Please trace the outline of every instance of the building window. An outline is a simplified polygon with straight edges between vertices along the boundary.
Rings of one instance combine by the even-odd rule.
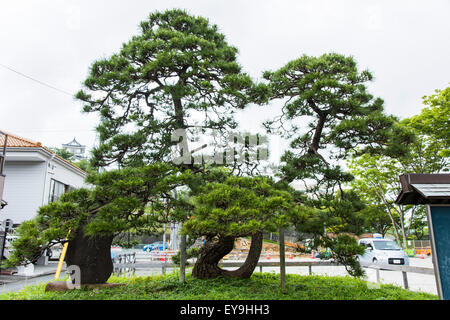
[[[53,202],[58,200],[60,196],[66,192],[68,192],[71,188],[70,186],[53,179],[51,179],[50,184],[49,202]]]

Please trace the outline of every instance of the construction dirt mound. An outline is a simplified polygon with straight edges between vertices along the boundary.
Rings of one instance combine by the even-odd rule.
[[[250,247],[251,243],[251,239],[243,238],[238,238],[235,240],[235,244],[234,248],[243,250],[247,249],[247,251]],[[279,245],[271,242],[264,241],[263,244],[263,251],[279,252]],[[285,248],[286,252],[295,252],[298,245],[293,243],[285,242]]]

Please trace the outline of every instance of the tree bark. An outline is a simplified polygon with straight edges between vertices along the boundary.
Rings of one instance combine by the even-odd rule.
[[[218,267],[218,264],[222,258],[230,252],[231,252],[234,246],[234,237],[223,237],[213,240],[207,241],[204,246],[201,250],[198,258],[195,264],[192,272],[192,276],[199,279],[205,279],[214,278],[222,275],[222,269]]]
[[[222,270],[222,274],[229,276],[241,278],[250,278],[254,271],[258,263],[260,256],[262,248],[263,238],[263,232],[258,232],[252,235],[252,237],[249,252],[243,265],[237,269],[232,271],[226,270]]]
[[[80,276],[81,284],[98,284],[105,283],[113,272],[113,264],[111,258],[111,246],[114,236],[99,236],[89,237],[85,235],[81,227],[77,230],[73,239],[69,240],[69,243],[65,259],[67,266],[75,265],[80,268]]]
[[[222,275],[226,276],[242,278],[249,278],[253,273],[258,263],[262,248],[263,236],[263,232],[258,232],[252,235],[251,245],[247,257],[242,266],[235,270],[224,270],[219,267],[218,264],[222,258],[230,252],[231,252],[234,246],[235,237],[228,237],[220,238],[215,241],[210,241],[206,243],[205,247],[203,247],[192,271],[192,276],[196,278],[203,279],[214,278]]]

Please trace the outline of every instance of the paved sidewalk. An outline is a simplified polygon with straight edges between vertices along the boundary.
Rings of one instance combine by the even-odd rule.
[[[14,274],[12,275],[0,275],[0,293],[4,293],[12,291],[16,291],[21,289],[28,285],[41,283],[42,282],[47,282],[53,280],[56,269],[58,263],[52,261],[47,264],[49,265],[42,266],[40,265],[34,266],[34,271],[32,275],[28,276]],[[63,265],[62,271],[66,270],[65,269],[65,265]],[[63,276],[63,274],[60,275]]]

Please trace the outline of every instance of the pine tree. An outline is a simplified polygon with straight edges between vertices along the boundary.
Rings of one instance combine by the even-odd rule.
[[[207,183],[197,189],[192,201],[194,208],[192,217],[184,224],[182,231],[196,238],[205,237],[206,243],[202,247],[192,272],[192,276],[203,279],[216,277],[220,275],[247,278],[251,276],[259,260],[262,246],[263,231],[270,232],[275,232],[281,227],[286,227],[291,216],[295,210],[295,205],[289,192],[277,189],[273,180],[267,177],[236,177],[228,174],[225,178],[223,177]],[[219,261],[233,249],[236,237],[252,236],[249,252],[245,261],[241,267],[233,271],[223,270],[217,266]]]
[[[224,35],[219,32],[216,25],[211,25],[206,18],[192,16],[183,10],[175,9],[150,14],[148,19],[140,23],[140,33],[123,45],[120,51],[110,57],[96,61],[92,64],[88,78],[84,82],[84,88],[75,96],[84,103],[83,111],[90,113],[97,113],[102,120],[97,128],[102,144],[93,151],[92,166],[106,166],[116,163],[120,166],[137,166],[159,162],[171,162],[182,171],[188,169],[195,171],[202,170],[193,161],[188,141],[195,133],[208,134],[212,130],[221,134],[236,128],[237,124],[234,119],[234,113],[243,108],[251,101],[264,97],[266,87],[255,85],[249,76],[243,72],[237,61],[237,49],[226,42]],[[185,134],[181,141],[173,135],[180,130]],[[185,237],[182,237],[181,249],[183,258]],[[181,151],[173,147],[181,145]],[[181,157],[182,161],[173,161]]]
[[[227,43],[223,34],[205,18],[192,16],[182,10],[176,9],[150,14],[149,18],[140,24],[140,33],[123,45],[119,53],[93,63],[88,77],[84,82],[84,89],[78,92],[76,97],[84,103],[84,112],[96,113],[103,119],[97,128],[102,144],[93,151],[93,165],[98,166],[106,166],[113,163],[118,163],[122,166],[131,165],[135,166],[158,161],[173,161],[171,148],[179,142],[171,139],[176,130],[185,130],[188,136],[199,130],[204,134],[209,130],[223,131],[236,128],[236,123],[233,114],[247,105],[251,96],[256,96],[262,87],[254,85],[250,77],[242,71],[237,61],[237,49]]]
[[[170,221],[166,214],[165,205],[169,204],[175,210],[183,210],[183,203],[178,199],[174,198],[171,191],[178,186],[186,184],[191,177],[188,171],[182,174],[171,166],[166,164],[153,164],[143,167],[108,171],[101,174],[92,174],[86,179],[94,188],[80,188],[64,194],[56,201],[40,207],[36,218],[20,225],[17,231],[18,237],[12,244],[13,250],[12,255],[8,259],[9,266],[36,262],[46,249],[60,243],[69,242],[68,249],[65,260],[68,265],[76,265],[80,267],[81,275],[81,284],[98,283],[103,283],[107,281],[113,269],[110,250],[113,239],[116,235],[129,230],[142,231],[148,231],[155,230],[162,221]]]
[[[311,208],[303,208],[303,212],[307,212],[306,218],[300,214],[296,227],[298,231],[310,231],[311,226],[319,227],[314,234],[319,238],[322,245],[334,247],[342,257],[337,257],[355,270],[354,275],[360,275],[361,271],[353,256],[358,251],[354,239],[342,238],[331,239],[323,232],[324,228],[337,228],[340,232],[357,231],[351,223],[342,224],[342,218],[355,220],[350,209],[359,207],[360,199],[343,190],[344,184],[352,181],[353,176],[343,168],[340,163],[352,154],[383,154],[393,156],[404,154],[408,146],[414,139],[413,133],[399,126],[395,117],[384,114],[382,99],[376,98],[367,91],[366,83],[374,78],[368,70],[359,71],[354,58],[330,52],[319,57],[303,56],[288,63],[277,71],[265,71],[264,77],[268,82],[271,101],[278,101],[282,103],[281,115],[266,122],[265,125],[269,134],[279,134],[290,140],[290,148],[282,156],[278,183],[283,184],[299,181],[304,183],[305,189],[297,199]],[[341,249],[347,247],[352,254],[345,253]],[[343,213],[342,208],[348,208]],[[331,212],[332,216],[325,217]]]

